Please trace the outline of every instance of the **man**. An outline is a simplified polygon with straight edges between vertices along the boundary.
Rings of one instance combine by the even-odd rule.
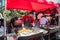
[[[37,19],[40,19],[43,15],[44,14],[40,13],[37,15]]]
[[[34,16],[31,14],[27,14],[27,13],[23,16],[22,20],[25,26],[32,26],[32,24],[34,21]]]
[[[16,18],[12,18],[10,24],[11,22],[12,31],[16,30],[14,31],[16,31],[20,28],[22,27],[22,19],[21,21],[20,17],[14,17]]]
[[[47,20],[46,16],[42,16],[40,19],[40,27],[45,27],[47,22],[49,21]]]

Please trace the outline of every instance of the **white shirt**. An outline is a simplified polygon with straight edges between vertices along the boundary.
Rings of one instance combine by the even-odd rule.
[[[3,32],[4,31],[4,27],[2,26],[1,25],[0,32]]]
[[[3,19],[3,17],[1,13],[0,14],[0,19]]]
[[[47,21],[48,23],[48,19],[44,17],[43,16],[40,20],[40,24],[46,24]]]
[[[0,37],[3,36],[4,32],[4,27],[2,25],[0,28]]]

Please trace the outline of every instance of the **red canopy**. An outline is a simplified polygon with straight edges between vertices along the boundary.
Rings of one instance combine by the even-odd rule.
[[[24,0],[7,0],[7,6],[6,4],[7,7],[5,8],[10,9],[14,9],[27,10],[31,10],[29,11],[33,10],[37,11],[41,11],[45,10],[49,8],[51,9],[54,8],[54,5],[50,4],[46,4],[39,2],[41,3],[35,2],[38,0],[32,0],[34,1],[30,0],[32,1]]]
[[[25,0],[28,1],[34,2],[43,3],[47,3],[47,1],[45,0]]]
[[[7,7],[5,8],[10,9],[15,9],[26,10],[31,10],[31,6],[29,2],[28,1],[20,0],[7,0],[7,6],[6,4]]]
[[[47,5],[38,3],[34,2],[31,2],[31,3],[33,10],[38,11],[43,11],[49,8],[52,9],[55,7],[53,5],[49,5],[45,4]]]

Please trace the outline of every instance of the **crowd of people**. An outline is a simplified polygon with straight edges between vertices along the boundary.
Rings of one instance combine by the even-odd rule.
[[[10,33],[14,28],[15,30],[15,31],[19,29],[20,27],[21,29],[23,25],[21,24],[24,24],[24,27],[29,27],[27,28],[31,27],[32,28],[34,26],[38,25],[40,27],[44,27],[51,26],[49,27],[58,26],[59,19],[57,15],[56,17],[56,9],[54,9],[53,14],[52,12],[49,16],[49,19],[47,15],[46,16],[44,12],[38,12],[38,15],[37,12],[34,16],[34,11],[33,11],[29,13],[25,13],[23,17],[22,18],[18,16],[11,19],[9,23],[10,24],[6,23],[8,24],[7,27],[8,33]]]
[[[10,33],[14,31],[17,32],[16,30],[21,29],[22,29],[22,26],[29,28],[31,28],[35,26],[37,26],[41,28],[47,27],[51,27],[58,26],[59,20],[59,16],[55,14],[57,14],[58,13],[56,9],[55,7],[51,12],[50,9],[45,10],[44,12],[40,12],[36,13],[34,10],[28,13],[27,12],[23,14],[25,15],[22,17],[18,16],[16,17],[12,17],[10,21],[6,22],[7,29],[7,33]],[[1,26],[4,26],[3,23],[4,20],[2,19],[0,19],[1,22],[0,23],[0,28],[3,28]],[[46,15],[46,12],[47,10],[50,11],[50,15]]]

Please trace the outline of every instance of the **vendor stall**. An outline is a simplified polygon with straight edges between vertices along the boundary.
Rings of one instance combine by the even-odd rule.
[[[39,27],[38,26],[36,27],[36,25],[35,25],[35,20],[37,20],[35,19],[36,14],[34,13],[33,17],[34,16],[33,18],[34,18],[34,22],[30,24],[34,25],[31,28],[25,28],[25,26],[24,23],[22,22],[22,28],[21,29],[16,30],[17,31],[17,33],[15,31],[13,32],[14,34],[9,34],[7,35],[7,39],[10,38],[10,40],[52,40],[52,36],[50,36],[54,34],[53,38],[55,35],[59,31],[60,27],[52,27],[52,28],[50,26],[45,28],[41,28]],[[35,10],[35,11],[43,11],[49,8],[50,9],[54,8],[55,6],[51,4],[48,4],[46,3],[45,5],[44,3],[37,3],[37,2],[33,2],[34,1],[18,0],[18,1],[15,0],[11,0],[9,1],[7,0],[7,5],[6,5],[7,7],[6,7],[7,9],[19,9],[19,10],[29,10],[29,11]],[[12,36],[14,37],[15,34],[15,38],[13,39],[10,38]],[[28,18],[29,18],[29,21],[31,17],[29,18],[27,15]],[[13,19],[16,20],[16,19]],[[17,2],[18,2],[18,3]],[[31,16],[31,15],[30,16]],[[24,19],[24,18],[23,18]],[[18,20],[18,19],[17,19]],[[19,21],[18,22],[19,22]],[[6,26],[6,25],[5,25]],[[29,26],[28,26],[29,27]],[[45,26],[44,26],[45,27]],[[17,27],[16,28],[17,28]],[[15,39],[16,38],[16,39]]]
[[[19,30],[20,32],[18,32],[17,34],[14,33],[14,34],[9,34],[7,35],[8,38],[8,35],[10,35],[11,37],[14,36],[14,34],[16,35],[16,37],[18,40],[44,40],[45,39],[45,40],[52,40],[56,38],[55,36],[56,36],[56,33],[58,33],[58,32],[60,29],[59,27],[56,27],[51,29],[51,28],[48,28],[48,29],[42,29],[41,28],[40,29],[38,28],[38,30],[37,31],[34,30],[33,32],[32,30],[29,29],[22,29],[22,30]],[[49,30],[48,29],[49,29]],[[25,30],[25,31],[24,31]],[[47,30],[48,30],[48,31]],[[12,35],[12,36],[11,35]]]

